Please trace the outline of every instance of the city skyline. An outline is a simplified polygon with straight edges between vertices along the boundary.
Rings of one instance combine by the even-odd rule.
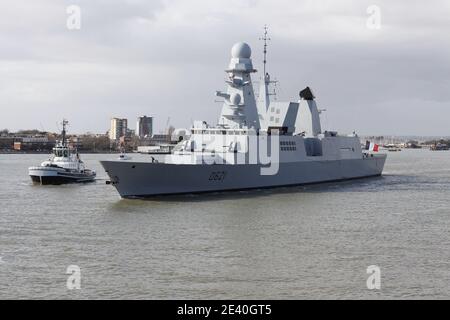
[[[221,105],[215,102],[214,91],[224,89],[225,71],[232,43],[245,41],[251,44],[255,68],[262,71],[263,45],[260,40],[265,23],[269,25],[268,71],[278,81],[278,100],[296,100],[301,89],[310,85],[316,95],[319,107],[328,110],[322,114],[323,128],[346,133],[355,131],[360,134],[445,136],[449,134],[448,125],[450,95],[448,91],[450,64],[450,44],[447,39],[450,5],[444,1],[437,1],[430,5],[416,1],[378,1],[381,20],[379,29],[368,28],[370,1],[306,1],[301,3],[284,0],[275,4],[267,1],[225,1],[209,2],[197,0],[189,6],[182,1],[134,1],[130,3],[111,1],[107,5],[80,0],[75,3],[81,10],[81,26],[79,30],[69,30],[66,25],[68,7],[73,2],[63,1],[57,4],[46,0],[30,2],[20,1],[0,3],[0,10],[6,14],[0,29],[5,38],[1,45],[0,64],[2,75],[0,97],[0,129],[6,128],[12,131],[33,128],[57,132],[57,123],[63,118],[70,119],[72,132],[107,132],[112,115],[134,120],[137,115],[150,113],[155,116],[155,133],[164,130],[165,121],[169,116],[174,127],[189,128],[193,120],[206,120],[214,125]],[[252,78],[257,86],[258,74]]]

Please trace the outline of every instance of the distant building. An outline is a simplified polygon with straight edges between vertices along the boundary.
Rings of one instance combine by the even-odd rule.
[[[113,118],[111,120],[111,127],[109,133],[109,138],[112,140],[116,141],[120,139],[122,137],[127,136],[128,130],[128,121],[127,119]]]
[[[11,137],[5,136],[0,136],[0,151],[3,150],[5,151],[12,150],[14,145],[15,139],[12,135]]]
[[[19,137],[14,139],[13,149],[17,151],[50,151],[54,147],[55,141],[56,140],[50,139],[47,137]]]
[[[149,137],[153,135],[153,117],[142,116],[137,119],[136,130],[136,135],[140,138]]]

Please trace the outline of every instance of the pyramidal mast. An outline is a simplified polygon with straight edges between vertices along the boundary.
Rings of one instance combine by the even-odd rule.
[[[252,128],[255,130],[260,130],[260,122],[258,116],[258,112],[251,79],[251,74],[257,72],[253,67],[251,56],[251,48],[247,43],[239,42],[232,47],[230,63],[226,71],[228,75],[227,86],[227,92],[216,91],[216,96],[224,98],[224,103],[219,121],[219,125],[225,128]]]

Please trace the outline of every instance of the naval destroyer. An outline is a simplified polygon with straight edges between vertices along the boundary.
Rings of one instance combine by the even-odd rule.
[[[122,198],[135,198],[174,194],[198,193],[288,186],[338,181],[378,176],[382,174],[387,155],[368,152],[362,149],[359,137],[355,133],[348,135],[341,135],[334,131],[323,131],[321,127],[320,114],[313,91],[308,87],[300,91],[300,99],[290,102],[270,101],[270,86],[273,82],[266,70],[267,36],[264,36],[264,70],[258,96],[255,95],[251,77],[256,71],[253,66],[250,46],[244,42],[237,43],[232,47],[230,64],[226,70],[226,92],[217,91],[216,95],[224,100],[219,120],[216,125],[211,125],[204,121],[195,121],[191,129],[191,135],[176,146],[173,153],[158,161],[154,159],[146,161],[100,161],[110,179],[109,183],[114,186]]]

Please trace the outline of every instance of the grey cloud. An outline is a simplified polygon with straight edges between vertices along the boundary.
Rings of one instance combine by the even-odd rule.
[[[338,130],[371,133],[448,135],[448,126],[444,121],[450,116],[449,101],[450,44],[447,36],[450,26],[450,5],[445,1],[435,1],[432,5],[419,1],[376,1],[382,12],[382,27],[380,31],[368,30],[365,25],[367,17],[366,9],[373,1],[289,1],[224,1],[148,1],[140,0],[118,1],[97,1],[79,0],[55,2],[50,0],[1,2],[0,9],[5,15],[0,24],[0,70],[3,76],[0,80],[0,126],[15,129],[43,125],[52,130],[56,121],[63,116],[71,118],[74,131],[106,131],[110,116],[126,116],[131,120],[141,114],[155,114],[160,130],[168,117],[175,126],[189,126],[191,119],[202,119],[215,122],[221,106],[214,102],[214,90],[223,89],[224,70],[228,62],[230,48],[234,42],[243,40],[251,43],[255,66],[261,69],[262,45],[259,40],[264,23],[269,24],[272,39],[269,49],[269,71],[280,81],[278,89],[279,99],[297,99],[299,89],[310,84],[318,96],[320,105],[328,109],[323,121]],[[78,4],[82,9],[82,30],[69,32],[65,26],[67,4]]]

